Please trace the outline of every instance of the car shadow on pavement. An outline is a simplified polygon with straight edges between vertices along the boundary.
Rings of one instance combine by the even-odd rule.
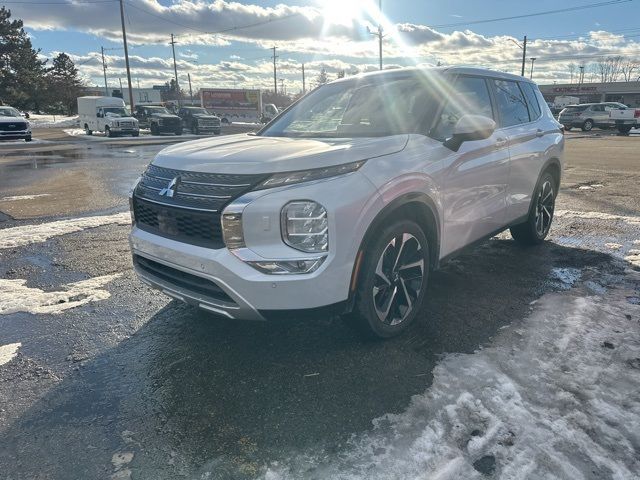
[[[85,362],[79,370],[68,375],[4,432],[0,447],[0,462],[8,478],[60,479],[79,478],[125,478],[130,467],[133,479],[192,478],[251,478],[267,463],[305,449],[321,450],[328,455],[338,452],[352,434],[371,428],[371,420],[386,413],[403,411],[413,395],[424,392],[431,383],[432,372],[442,353],[472,352],[489,341],[501,327],[528,314],[529,303],[550,289],[560,288],[551,278],[553,268],[583,268],[615,269],[609,256],[591,251],[560,247],[550,242],[525,250],[509,240],[493,240],[433,273],[422,320],[402,337],[383,342],[364,341],[340,319],[310,320],[300,319],[276,323],[256,323],[222,320],[174,301],[155,314],[142,328],[110,350]],[[112,455],[119,452],[135,453],[132,459],[124,455],[125,463]]]

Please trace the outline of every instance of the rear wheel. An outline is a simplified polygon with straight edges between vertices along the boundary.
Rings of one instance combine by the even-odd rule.
[[[583,123],[582,128],[581,126],[582,131],[590,131],[593,129],[594,125],[593,121],[590,118]]]
[[[357,287],[355,311],[349,317],[367,336],[377,338],[388,338],[398,335],[408,328],[415,319],[421,307],[425,295],[429,270],[429,247],[425,234],[419,225],[409,220],[398,220],[387,227],[381,233],[364,251],[363,264]]]
[[[622,134],[625,135],[629,134],[632,128],[632,126],[630,125],[622,125],[617,127],[618,131]]]
[[[535,191],[527,220],[521,224],[510,227],[511,234],[515,241],[524,245],[535,245],[543,242],[548,234],[553,218],[555,203],[556,193],[554,189],[556,184],[554,177],[549,173],[544,173]]]
[[[90,136],[91,134],[92,136],[93,131],[89,128],[88,124],[85,124],[84,126],[85,134]]]

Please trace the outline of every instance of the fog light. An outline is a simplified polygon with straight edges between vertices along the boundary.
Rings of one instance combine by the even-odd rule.
[[[250,265],[263,273],[279,275],[286,274],[306,274],[311,273],[319,268],[327,257],[321,257],[314,259],[309,259],[285,261],[254,261],[246,262]]]
[[[242,224],[242,214],[223,214],[222,219],[222,229],[224,244],[231,250],[241,248],[245,246]]]
[[[288,203],[283,209],[281,214],[282,234],[285,243],[294,248],[302,251],[311,253],[324,252],[328,251],[328,221],[326,209],[318,203],[313,201],[296,201]]]

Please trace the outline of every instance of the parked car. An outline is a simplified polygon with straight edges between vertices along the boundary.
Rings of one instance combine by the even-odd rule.
[[[120,135],[126,135],[139,136],[139,128],[138,121],[132,117],[126,107],[124,100],[116,97],[96,96],[77,97],[77,101],[79,125],[83,127],[87,135],[92,135],[94,131],[100,131],[109,137]]]
[[[221,132],[221,119],[215,115],[210,114],[206,109],[199,107],[185,106],[187,107],[181,107],[178,111],[178,116],[181,117],[183,123],[183,127],[194,134],[212,134],[219,135]]]
[[[138,121],[141,128],[149,128],[152,135],[158,135],[164,133],[173,133],[176,135],[182,135],[182,119],[178,116],[171,113],[164,106],[154,105],[136,105],[134,116]]]
[[[259,132],[198,140],[168,147],[159,153],[133,188],[131,199],[133,225],[130,240],[135,269],[141,280],[170,296],[230,319],[269,319],[280,316],[297,317],[301,312],[314,311],[341,313],[370,335],[385,338],[401,333],[420,315],[431,271],[476,242],[509,228],[514,239],[525,245],[541,244],[550,230],[563,166],[564,139],[561,126],[553,117],[535,83],[519,76],[479,69],[457,67],[438,69],[397,69],[356,76],[323,85],[304,97]]]
[[[569,106],[561,111],[558,120],[565,128],[565,130],[570,130],[575,127],[580,128],[584,131],[591,131],[594,127],[607,129],[615,127],[615,123],[610,117],[609,112],[613,109],[627,108],[626,105],[616,102],[606,102],[604,103],[594,103],[574,105]]]
[[[27,142],[32,141],[32,135],[30,123],[23,117],[19,111],[12,107],[8,106],[0,106],[0,139],[5,140],[10,140],[23,139]]]
[[[640,127],[640,109],[634,108],[629,108],[625,106],[624,108],[612,109],[609,112],[610,118],[621,135],[628,135],[632,129]]]

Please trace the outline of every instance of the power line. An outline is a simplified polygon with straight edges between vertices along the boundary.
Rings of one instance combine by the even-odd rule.
[[[631,2],[635,0],[610,0],[608,1],[560,9],[537,12],[526,14],[512,16],[478,20],[466,22],[461,22],[446,24],[434,25],[430,25],[429,28],[443,28],[472,25],[488,23],[533,17],[559,13],[562,13],[599,7],[604,6],[620,4]]]

